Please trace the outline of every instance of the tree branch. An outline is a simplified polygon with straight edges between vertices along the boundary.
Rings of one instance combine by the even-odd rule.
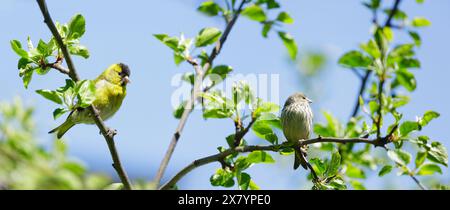
[[[242,127],[242,122],[236,123],[235,127],[236,127],[234,142],[234,146],[236,147],[240,145],[242,138],[247,134],[249,130],[255,122],[257,118],[253,117],[252,118],[248,125],[243,130]],[[238,125],[239,124],[241,125]]]
[[[356,117],[358,113],[360,108],[359,97],[360,95],[362,98],[365,91],[367,84],[368,81],[371,75],[372,71],[370,70],[366,70],[366,72],[363,78],[362,79],[358,94],[351,117]]]
[[[398,9],[401,2],[401,0],[395,0],[394,4],[391,10],[391,12],[388,17],[384,25],[384,27],[390,27],[392,23],[393,18]]]
[[[409,175],[419,187],[423,190],[427,190],[427,189],[414,175],[410,173]]]
[[[107,128],[100,116],[98,111],[92,104],[89,108],[95,123],[100,130],[106,141],[113,160],[112,166],[116,171],[120,178],[123,184],[125,189],[129,190],[132,189],[131,184],[127,175],[121,164],[119,156],[115,146],[114,139],[116,132],[112,129]],[[48,10],[45,0],[37,0],[37,2],[44,18],[44,21],[48,27],[55,38],[62,52],[67,63],[68,69],[63,68],[60,64],[53,65],[52,67],[58,70],[64,74],[68,74],[71,79],[76,82],[80,80],[68,50],[51,17]]]
[[[323,137],[319,137],[311,139],[305,140],[300,140],[294,144],[286,142],[281,144],[264,146],[254,145],[244,146],[240,146],[233,148],[228,149],[220,153],[202,158],[196,160],[191,163],[180,171],[171,179],[166,183],[159,188],[165,190],[170,189],[183,177],[191,171],[199,167],[213,162],[217,162],[221,160],[231,154],[236,153],[242,153],[256,151],[270,151],[277,152],[283,149],[289,148],[300,147],[304,145],[329,142],[345,144],[346,143],[360,143],[371,144],[375,146],[379,146],[384,147],[385,142],[383,142],[379,139],[375,139],[371,140],[366,138],[343,138]]]
[[[189,116],[192,111],[196,100],[198,95],[202,90],[200,89],[204,78],[205,73],[212,65],[214,60],[220,52],[223,46],[226,41],[229,34],[240,14],[246,1],[247,0],[242,0],[241,4],[234,14],[233,18],[230,21],[227,25],[220,39],[217,43],[215,47],[210,54],[208,60],[201,69],[197,62],[187,61],[194,67],[196,74],[193,91],[192,89],[191,94],[191,98],[188,102],[183,112],[178,125],[172,137],[171,141],[164,157],[161,163],[157,173],[154,180],[154,184],[158,187],[162,178],[180,137],[187,120]]]
[[[371,71],[370,70],[366,70],[366,74],[362,78],[361,83],[355,105],[354,106],[351,117],[353,117],[357,116],[360,107],[359,102],[359,96],[362,96],[365,91],[367,85],[367,81],[369,80],[371,75]],[[394,4],[383,26],[384,27],[391,27],[393,18],[398,9],[401,2],[401,0],[395,0]],[[373,20],[374,24],[378,25],[377,20],[378,22],[377,16],[376,18],[377,13],[375,11],[373,14]]]

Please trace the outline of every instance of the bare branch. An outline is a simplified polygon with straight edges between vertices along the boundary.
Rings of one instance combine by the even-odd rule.
[[[92,104],[89,109],[97,126],[100,130],[106,141],[113,160],[113,166],[120,178],[123,184],[125,189],[130,190],[132,189],[130,181],[126,173],[121,164],[119,156],[114,143],[114,137],[116,133],[113,129],[107,128],[100,116],[99,112]],[[43,15],[44,21],[47,25],[51,32],[55,38],[62,52],[67,63],[68,69],[63,68],[60,64],[56,63],[50,67],[52,67],[64,74],[68,74],[71,79],[76,82],[80,80],[68,50],[51,17],[48,10],[45,0],[37,0],[37,2]]]

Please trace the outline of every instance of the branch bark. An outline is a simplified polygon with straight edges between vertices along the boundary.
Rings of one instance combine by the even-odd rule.
[[[298,142],[294,144],[286,142],[281,144],[275,145],[261,146],[257,145],[241,146],[233,148],[228,149],[220,153],[198,159],[194,161],[180,171],[171,179],[166,183],[158,189],[163,190],[171,189],[182,178],[187,174],[196,168],[214,162],[218,162],[226,157],[231,154],[236,153],[242,153],[256,151],[268,151],[277,152],[283,149],[288,148],[292,148],[311,144],[328,142],[345,144],[346,143],[362,143],[371,144],[375,146],[384,146],[382,142],[378,139],[371,140],[366,138],[343,138],[321,137],[311,139],[298,141]]]
[[[132,190],[131,183],[122,165],[114,142],[115,130],[111,129],[106,126],[101,118],[98,110],[92,105],[88,107],[95,122],[95,123],[100,130],[106,141],[110,152],[112,157],[113,162],[112,166],[116,171],[120,179],[124,186],[124,189]],[[48,27],[55,38],[63,54],[67,64],[68,69],[63,68],[60,64],[53,65],[52,67],[65,74],[68,74],[71,79],[76,82],[80,80],[75,67],[73,63],[69,52],[51,17],[46,4],[45,0],[37,0],[37,2],[44,18],[44,21]]]
[[[210,54],[207,62],[201,68],[198,63],[194,61],[187,61],[193,65],[196,74],[193,91],[192,89],[191,94],[191,99],[187,103],[181,117],[178,125],[172,137],[171,141],[164,157],[161,163],[157,173],[154,180],[154,184],[158,187],[167,167],[185,125],[189,116],[192,111],[194,107],[195,102],[200,92],[202,91],[201,88],[204,77],[204,73],[213,65],[214,60],[220,52],[230,33],[242,10],[246,0],[242,0],[242,1],[231,20],[227,25],[221,37],[214,48]]]

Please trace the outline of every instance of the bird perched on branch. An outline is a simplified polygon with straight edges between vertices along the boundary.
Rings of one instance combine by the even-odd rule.
[[[100,116],[103,120],[107,120],[115,114],[120,107],[126,95],[126,87],[129,82],[130,70],[128,66],[122,63],[118,63],[110,66],[100,75],[94,80],[95,88],[95,99],[91,105],[94,105],[99,112]],[[77,124],[83,123],[84,124],[94,124],[95,122],[89,109],[87,108],[76,108],[68,116],[64,123],[49,132],[50,133],[56,132],[59,140],[70,128]]]
[[[308,139],[311,133],[312,125],[313,115],[312,111],[310,107],[311,100],[306,97],[303,93],[297,92],[290,96],[287,99],[282,110],[281,117],[281,121],[284,135],[289,142],[294,142],[300,140],[304,140]],[[294,169],[297,169],[301,164],[303,168],[307,169],[306,150],[306,146],[301,148],[295,148],[295,156]]]

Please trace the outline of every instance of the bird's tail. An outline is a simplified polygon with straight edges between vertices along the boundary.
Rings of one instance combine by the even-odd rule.
[[[60,139],[69,129],[75,125],[74,123],[69,120],[67,120],[59,126],[48,132],[48,133],[52,133],[57,132],[57,138]]]
[[[295,153],[294,170],[296,170],[301,164],[304,169],[307,169],[307,163],[306,161],[304,152],[302,152],[301,148],[297,148],[295,149]]]

